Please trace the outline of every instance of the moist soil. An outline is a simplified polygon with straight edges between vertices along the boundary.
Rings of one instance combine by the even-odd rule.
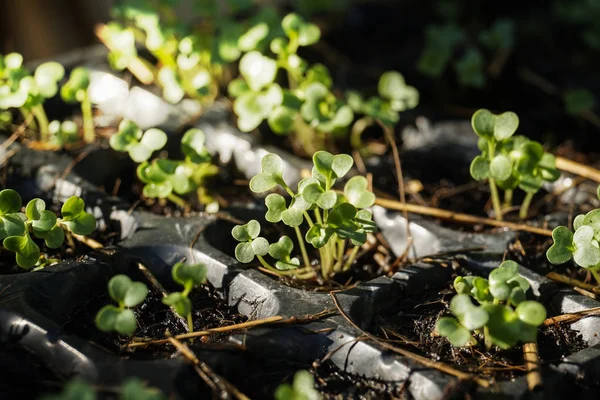
[[[411,349],[431,359],[447,363],[459,369],[498,381],[511,379],[526,374],[521,343],[509,350],[502,350],[495,348],[487,350],[480,339],[475,347],[467,348],[454,348],[446,338],[434,335],[436,323],[440,317],[450,315],[449,306],[450,300],[456,294],[451,284],[457,275],[455,273],[442,289],[428,289],[423,292],[406,296],[395,310],[386,310],[375,317],[371,331],[382,338],[403,340]],[[581,336],[567,325],[556,325],[540,328],[538,332],[538,346],[541,363],[545,365],[559,362],[566,356],[587,347]]]

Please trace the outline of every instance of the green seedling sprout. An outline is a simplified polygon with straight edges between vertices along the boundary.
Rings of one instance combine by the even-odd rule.
[[[478,146],[482,153],[474,158],[470,166],[471,176],[478,181],[488,179],[495,216],[496,220],[502,220],[502,210],[498,188],[505,190],[505,207],[511,207],[513,189],[518,188],[526,192],[525,198],[520,208],[519,217],[524,220],[527,216],[530,204],[534,196],[542,187],[545,182],[553,182],[559,178],[560,172],[556,167],[556,160],[554,155],[544,152],[542,145],[523,136],[513,136],[519,124],[519,120],[516,114],[511,111],[496,115],[485,109],[481,109],[474,113],[471,121],[473,130],[479,137]]]
[[[596,209],[585,214],[581,214],[576,217],[573,222],[573,226],[574,232],[565,226],[556,227],[552,232],[553,244],[547,251],[547,259],[553,264],[562,264],[572,259],[577,265],[590,271],[600,286],[600,250],[599,246],[600,230],[600,209]],[[600,200],[600,185],[597,192],[598,197]]]
[[[63,66],[56,62],[47,62],[38,66],[32,76],[23,66],[23,57],[18,53],[12,53],[5,55],[0,55],[0,110],[18,109],[26,120],[32,114],[36,121],[42,142],[47,142],[49,138],[48,119],[43,104],[45,100],[55,96],[58,91],[58,83],[63,77],[65,72]]]
[[[504,262],[491,272],[488,279],[474,276],[457,277],[454,282],[454,287],[457,293],[450,302],[450,310],[454,317],[441,317],[437,324],[437,332],[448,339],[454,347],[461,347],[473,345],[477,342],[476,338],[483,335],[485,344],[488,349],[495,345],[502,349],[508,349],[514,346],[519,342],[535,342],[537,334],[537,330],[546,318],[546,308],[537,301],[526,300],[526,292],[530,287],[529,282],[519,275],[519,264],[509,260]],[[472,300],[476,301],[478,305],[474,304]]]
[[[46,203],[41,199],[37,198],[30,201],[25,208],[25,213],[21,212],[22,200],[19,194],[11,189],[5,189],[0,192],[0,238],[3,242],[4,248],[15,253],[17,264],[26,270],[36,265],[41,259],[40,249],[30,235],[38,239],[43,239],[47,247],[53,249],[59,248],[63,244],[65,236],[64,230],[80,235],[89,235],[96,228],[96,221],[93,216],[85,211],[85,202],[77,196],[72,196],[63,204],[61,212],[63,218],[58,218],[52,211],[46,210]]]
[[[287,185],[283,176],[283,160],[275,154],[267,154],[261,161],[262,172],[252,178],[249,185],[251,190],[257,194],[277,188],[283,189],[290,197],[289,201],[283,196],[277,193],[271,193],[264,199],[268,210],[265,216],[266,220],[271,223],[281,222],[294,229],[301,255],[303,268],[300,268],[300,260],[292,255],[295,243],[287,236],[282,236],[275,244],[260,236],[261,227],[259,221],[253,220],[244,225],[239,225],[233,228],[232,235],[239,243],[235,250],[235,256],[241,263],[248,263],[257,258],[264,268],[281,275],[292,275],[301,279],[310,279],[316,277],[306,247],[308,243],[320,252],[320,277],[327,281],[333,274],[349,270],[353,263],[360,247],[366,242],[368,233],[377,231],[370,211],[366,209],[374,204],[375,196],[368,189],[367,179],[361,176],[356,176],[348,180],[344,187],[343,194],[335,191],[333,187],[337,180],[343,178],[353,166],[353,158],[346,154],[333,155],[325,151],[318,151],[313,156],[314,166],[311,177],[300,180],[296,193]],[[264,258],[267,254],[277,261],[274,267]],[[301,227],[305,223],[309,229],[302,235]],[[346,246],[352,244],[352,250],[346,256]]]
[[[54,145],[58,148],[62,148],[67,145],[76,143],[78,140],[78,136],[79,130],[77,125],[75,122],[68,120],[63,121],[53,120],[49,125],[49,132],[50,136],[49,143],[50,145]]]
[[[92,105],[88,91],[90,80],[89,70],[84,67],[78,67],[73,69],[67,82],[61,87],[61,96],[66,102],[73,103],[78,102],[81,104],[81,108],[83,121],[83,138],[86,143],[92,143],[95,139],[95,129],[92,109]]]
[[[181,316],[187,320],[189,332],[193,332],[194,330],[192,315],[192,303],[188,296],[192,289],[206,283],[207,277],[207,269],[205,265],[201,264],[185,264],[180,262],[175,264],[172,269],[172,274],[173,280],[185,289],[181,292],[174,292],[169,294],[163,299],[163,303],[171,307]]]
[[[286,383],[279,385],[275,393],[275,400],[318,400],[322,398],[318,391],[315,388],[314,378],[309,371],[301,370],[294,375],[293,384]]]
[[[114,150],[123,152],[127,151],[134,162],[140,163],[137,168],[138,178],[144,183],[143,194],[149,198],[165,198],[180,206],[185,207],[187,202],[178,195],[184,195],[196,191],[199,201],[207,206],[209,210],[218,210],[218,205],[212,197],[206,187],[206,181],[218,173],[218,169],[211,161],[211,156],[205,147],[205,135],[202,130],[193,128],[186,131],[181,140],[181,150],[184,156],[184,160],[174,160],[163,158],[157,158],[149,161],[152,153],[163,148],[167,141],[167,135],[161,130],[152,128],[144,132],[132,121],[125,120],[120,123],[118,132],[110,138],[110,145]]]
[[[137,321],[132,308],[142,303],[145,299],[148,293],[148,288],[144,283],[132,281],[127,275],[119,274],[110,279],[108,286],[108,291],[110,296],[119,306],[109,305],[102,307],[96,315],[95,322],[98,329],[104,332],[109,332],[114,331],[122,335],[132,336],[137,327]]]
[[[146,386],[145,382],[138,378],[127,378],[120,387],[118,400],[161,400],[165,399],[164,395],[156,388]],[[42,396],[39,400],[96,400],[97,396],[92,386],[79,378],[75,378],[68,381],[60,393]]]

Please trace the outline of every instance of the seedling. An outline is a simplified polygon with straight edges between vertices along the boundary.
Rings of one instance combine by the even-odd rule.
[[[37,67],[33,76],[23,66],[23,57],[18,53],[11,53],[6,55],[0,55],[0,110],[7,110],[13,108],[18,109],[25,119],[32,113],[35,119],[40,135],[40,140],[46,142],[49,138],[48,118],[43,106],[45,99],[54,97],[58,91],[58,83],[63,77],[65,72],[63,66],[56,62],[46,62]]]
[[[89,70],[84,67],[76,67],[71,73],[68,81],[61,87],[61,96],[64,101],[71,103],[77,102],[81,103],[81,107],[83,122],[83,138],[86,143],[92,143],[95,139],[95,129],[92,110],[92,105],[88,91],[90,80]]]
[[[202,264],[185,264],[180,262],[175,264],[172,269],[172,274],[173,280],[185,289],[181,292],[174,292],[169,294],[163,299],[163,303],[170,306],[181,316],[187,319],[189,333],[194,331],[192,315],[192,303],[188,296],[192,289],[206,283],[207,277],[207,268]]]
[[[137,168],[138,178],[144,183],[143,194],[149,198],[165,198],[183,207],[187,205],[184,199],[178,196],[187,194],[195,191],[201,203],[207,205],[209,210],[218,210],[218,205],[205,187],[207,180],[218,173],[218,169],[211,161],[211,156],[204,146],[205,140],[205,133],[199,129],[190,129],[183,136],[181,140],[181,150],[185,157],[184,161],[159,158],[148,161],[152,153],[163,148],[167,141],[167,135],[161,130],[152,128],[144,132],[132,121],[125,120],[121,122],[118,132],[110,138],[110,146],[117,151],[128,152],[133,161],[140,163]]]
[[[475,37],[469,37],[469,32],[456,23],[453,18],[449,18],[445,25],[427,25],[425,32],[425,48],[418,61],[417,68],[423,73],[434,78],[439,78],[452,62],[458,81],[462,86],[477,88],[483,88],[487,82],[486,69],[488,64],[495,67],[489,70],[499,70],[497,64],[501,64],[512,47],[514,47],[515,25],[512,20],[504,19],[497,19],[490,28],[482,31]],[[485,50],[492,52],[492,57],[486,60]],[[461,54],[459,58],[455,58],[456,53]]]
[[[401,75],[395,72],[390,72],[382,75],[379,84],[380,97],[373,97],[364,103],[358,94],[347,100],[338,98],[333,92],[333,83],[328,69],[322,64],[310,65],[297,55],[298,47],[314,45],[320,38],[320,29],[315,25],[306,21],[296,14],[292,13],[284,17],[281,23],[282,34],[273,38],[270,43],[270,49],[274,56],[256,50],[248,52],[241,58],[239,68],[241,77],[230,82],[228,88],[230,96],[235,98],[234,111],[238,117],[237,123],[240,130],[247,132],[255,130],[265,119],[273,132],[282,135],[292,135],[295,147],[302,149],[307,154],[312,154],[325,146],[325,141],[346,135],[355,118],[355,113],[364,114],[370,118],[393,124],[398,121],[398,112],[415,106],[418,101],[418,94],[414,88],[406,86]],[[287,85],[277,83],[276,79],[280,70],[284,70],[287,77]],[[361,148],[360,134],[364,128],[353,136],[359,136],[351,141],[355,148]]]
[[[552,232],[553,244],[547,251],[547,259],[553,264],[562,264],[572,259],[577,265],[590,271],[599,285],[600,283],[600,250],[599,246],[600,230],[600,209],[595,209],[584,215],[580,214],[574,219],[573,224],[574,234],[570,229],[565,226],[556,227]],[[597,194],[600,199],[600,185]]]
[[[495,345],[502,349],[508,349],[514,346],[519,342],[532,342],[536,340],[537,330],[546,318],[546,308],[537,301],[526,300],[526,292],[530,287],[529,283],[518,273],[519,265],[513,261],[508,260],[503,262],[500,266],[491,272],[488,279],[474,276],[457,277],[454,282],[454,287],[457,293],[450,302],[450,310],[454,317],[441,317],[437,324],[437,330],[441,336],[447,337],[453,346],[458,347],[470,346],[477,343],[477,337],[483,335],[485,344],[488,349]],[[479,305],[472,304],[473,298]]]
[[[63,244],[65,236],[64,230],[80,235],[88,235],[96,228],[96,221],[93,216],[85,211],[85,202],[77,196],[70,197],[62,206],[62,218],[58,218],[52,211],[46,210],[46,203],[41,199],[37,198],[30,201],[25,208],[25,213],[20,212],[22,204],[22,200],[19,194],[11,189],[0,190],[0,240],[3,240],[3,248],[16,253],[16,261],[19,266],[27,270],[39,262],[41,254],[40,249],[31,237],[31,235],[38,239],[43,239],[47,247],[53,249],[59,248]]]
[[[117,151],[123,152],[127,151],[134,162],[139,163],[146,161],[150,158],[153,152],[162,149],[167,142],[167,135],[161,130],[154,128],[149,129],[144,132],[139,128],[135,122],[128,120],[123,120],[119,125],[118,132],[111,136],[109,143],[112,148]]]
[[[157,389],[152,387],[147,387],[145,383],[139,378],[127,378],[120,388],[119,400],[161,400],[165,398],[161,392]],[[96,393],[91,385],[78,378],[74,378],[65,385],[61,393],[49,395],[45,395],[40,398],[42,400],[97,400]]]
[[[334,273],[350,270],[361,245],[366,242],[367,234],[376,231],[371,212],[365,209],[373,205],[375,200],[374,194],[368,190],[367,179],[359,175],[352,178],[345,184],[343,194],[335,191],[333,187],[337,180],[343,178],[353,166],[353,158],[346,154],[333,155],[325,151],[318,151],[313,156],[314,166],[311,177],[300,180],[296,193],[287,185],[283,176],[283,160],[275,154],[267,154],[261,161],[262,172],[251,179],[249,186],[254,193],[261,193],[276,188],[282,188],[291,198],[289,202],[279,193],[271,193],[264,199],[268,210],[265,217],[268,222],[274,223],[281,222],[294,229],[303,262],[303,268],[300,268],[300,260],[292,255],[294,244],[288,236],[283,236],[275,243],[270,243],[264,238],[259,236],[261,228],[259,221],[253,220],[244,225],[239,225],[233,228],[232,235],[239,243],[235,250],[235,256],[241,263],[249,263],[256,257],[264,268],[281,275],[292,275],[300,279],[310,279],[316,277],[315,269],[311,265],[305,242],[318,249],[320,258],[320,277],[325,280],[329,280]],[[276,261],[274,268],[264,257],[268,254]],[[308,229],[303,236],[300,227],[307,223]],[[346,247],[349,243],[354,247],[346,256]]]
[[[130,336],[134,333],[137,327],[137,321],[132,308],[142,303],[145,299],[148,293],[148,288],[144,283],[132,281],[127,275],[119,274],[110,279],[108,286],[108,291],[110,296],[119,306],[109,305],[102,307],[96,316],[95,321],[97,328],[104,332],[108,332],[115,331],[120,334]]]
[[[471,121],[473,129],[479,137],[478,146],[482,154],[474,158],[470,166],[471,176],[476,180],[488,180],[496,220],[502,220],[502,212],[498,188],[505,190],[505,207],[511,206],[513,190],[518,187],[527,193],[521,206],[519,214],[521,219],[525,219],[528,214],[529,207],[534,195],[539,191],[545,182],[552,182],[559,178],[560,172],[556,167],[556,160],[554,155],[544,152],[542,145],[523,136],[513,136],[519,124],[519,120],[516,114],[511,111],[496,115],[485,109],[481,109],[474,113]]]
[[[318,391],[315,388],[314,378],[309,371],[301,370],[294,375],[293,383],[291,384],[286,383],[279,385],[275,393],[275,400],[318,400],[322,398]]]
[[[67,145],[77,143],[79,130],[77,124],[72,121],[68,120],[62,122],[55,120],[49,123],[49,132],[50,136],[49,143],[50,145],[54,145],[58,148],[62,148]]]

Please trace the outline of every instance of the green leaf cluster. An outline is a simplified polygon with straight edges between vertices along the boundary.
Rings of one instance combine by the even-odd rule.
[[[598,283],[600,285],[600,277],[598,273],[600,269],[600,209],[595,209],[585,214],[581,214],[575,217],[573,221],[573,226],[574,232],[565,226],[556,227],[552,232],[553,244],[546,252],[547,258],[552,264],[562,264],[572,259],[576,265],[590,270]],[[600,199],[600,188],[599,186],[598,196]]]
[[[154,128],[149,129],[144,132],[139,128],[135,122],[128,120],[123,120],[119,125],[117,132],[110,137],[109,145],[115,150],[122,152],[128,152],[132,160],[137,163],[143,162],[149,159],[154,151],[157,151],[163,148],[167,142],[167,135],[161,130]]]
[[[105,332],[115,331],[120,334],[130,336],[134,333],[137,327],[137,321],[132,308],[142,303],[145,299],[148,293],[148,288],[144,283],[132,281],[127,275],[119,274],[110,279],[108,286],[108,291],[110,296],[119,306],[109,305],[102,307],[96,315],[95,322],[98,329]]]
[[[21,212],[22,200],[19,194],[11,189],[0,190],[0,238],[5,249],[15,253],[17,264],[23,268],[28,269],[36,265],[40,259],[41,255],[40,249],[31,236],[44,240],[46,247],[53,249],[59,248],[63,244],[65,236],[64,228],[75,234],[88,235],[96,228],[96,221],[93,216],[85,211],[85,203],[81,198],[74,196],[70,197],[62,206],[62,218],[58,218],[52,211],[46,209],[46,203],[41,199],[37,198],[30,201],[25,208],[25,213]]]
[[[485,109],[480,109],[473,114],[471,122],[473,130],[479,137],[478,146],[481,151],[481,155],[476,156],[471,163],[470,168],[471,176],[477,181],[488,179],[502,189],[511,193],[514,189],[519,188],[531,196],[540,190],[545,182],[554,182],[560,177],[560,172],[556,167],[556,159],[553,154],[545,152],[542,145],[523,136],[514,134],[518,128],[519,122],[518,116],[512,112],[506,112],[496,115]],[[527,216],[522,207],[521,217]]]
[[[279,193],[271,193],[264,199],[267,210],[265,218],[268,222],[275,223],[281,222],[295,230],[298,238],[305,269],[311,267],[305,248],[305,243],[319,250],[321,275],[327,280],[331,274],[350,268],[358,247],[366,242],[368,233],[376,231],[371,212],[367,209],[375,203],[375,196],[368,188],[367,179],[361,176],[354,176],[345,183],[343,194],[333,189],[335,183],[349,172],[353,164],[353,158],[345,154],[333,155],[325,151],[318,151],[313,156],[312,176],[301,180],[295,193],[286,183],[283,176],[283,160],[275,154],[267,154],[261,161],[261,172],[252,178],[249,185],[252,191],[259,193],[281,188],[289,195],[289,200]],[[249,263],[256,257],[267,268],[276,271],[299,270],[300,263],[299,258],[291,256],[295,245],[288,236],[282,236],[277,242],[269,244],[268,240],[260,236],[261,227],[258,221],[252,220],[246,224],[234,227],[231,234],[239,243],[235,250],[236,259],[243,263]],[[268,254],[276,260],[274,269],[263,257]],[[348,243],[355,247],[349,257],[345,258],[345,250]],[[304,236],[300,232],[300,226],[309,227]]]
[[[457,277],[454,282],[454,287],[457,293],[450,302],[450,310],[454,317],[443,317],[438,320],[437,331],[451,342],[453,346],[460,347],[472,345],[477,342],[475,337],[484,336],[485,343],[488,348],[495,345],[502,349],[508,349],[514,346],[519,342],[528,342],[535,341],[538,327],[546,320],[546,308],[538,302],[526,299],[526,292],[530,287],[529,282],[518,274],[519,265],[513,261],[504,261],[500,266],[492,271],[487,279],[476,276]],[[472,299],[476,301],[477,305],[473,303]]]
[[[205,265],[201,264],[187,264],[179,262],[175,264],[172,269],[172,277],[174,281],[183,287],[183,291],[170,293],[163,299],[163,303],[171,307],[181,316],[187,319],[190,332],[193,332],[192,313],[192,303],[188,296],[192,289],[205,283],[207,279],[207,269]]]
[[[507,19],[496,19],[489,28],[478,32],[477,36],[470,38],[468,31],[450,20],[445,25],[428,25],[425,30],[425,47],[417,63],[417,67],[422,73],[435,78],[440,78],[449,65],[453,65],[459,84],[468,87],[483,88],[487,82],[486,68],[489,61],[500,51],[507,51],[515,46],[515,26],[514,21]],[[489,54],[486,60],[486,50]]]

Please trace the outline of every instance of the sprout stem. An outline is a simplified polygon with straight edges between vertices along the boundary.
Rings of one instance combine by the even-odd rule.
[[[192,315],[191,311],[187,316],[187,321],[189,333],[193,333],[194,331],[192,316]]]
[[[42,105],[40,104],[32,107],[31,111],[35,117],[37,121],[40,135],[40,141],[45,142],[49,142],[49,122],[45,111]]]
[[[499,196],[497,186],[496,187],[495,179],[491,178],[489,178],[489,183],[493,207],[494,209],[495,219],[499,221],[502,221],[502,213]]]
[[[83,138],[86,143],[90,143],[94,142],[95,138],[95,129],[92,111],[92,105],[87,91],[86,89],[83,99],[81,103],[81,108],[83,120]]]
[[[305,267],[310,267],[310,263],[307,252],[304,242],[304,239],[302,235],[298,226],[296,226],[295,229],[301,252]]]
[[[269,271],[279,276],[294,276],[300,279],[308,279],[314,276],[314,270],[310,267],[306,267],[298,269],[284,270],[279,270],[272,266],[261,256],[257,255],[256,257],[264,268]]]
[[[170,193],[167,197],[168,200],[183,208],[187,208],[188,206],[187,202],[184,199],[177,195],[173,193]]]
[[[510,208],[512,205],[513,195],[513,191],[512,189],[508,189],[504,191],[504,202],[503,206],[506,210],[506,208]]]
[[[346,272],[345,271],[349,270],[353,263],[360,248],[360,246],[354,246],[354,247],[348,259],[344,265],[342,269],[342,271]]]
[[[531,192],[527,192],[527,193],[524,199],[519,212],[519,218],[523,220],[527,218],[528,213],[531,202],[535,194],[535,193]]]
[[[591,267],[590,270],[595,279],[598,284],[600,284],[600,276],[597,271],[597,267]]]

